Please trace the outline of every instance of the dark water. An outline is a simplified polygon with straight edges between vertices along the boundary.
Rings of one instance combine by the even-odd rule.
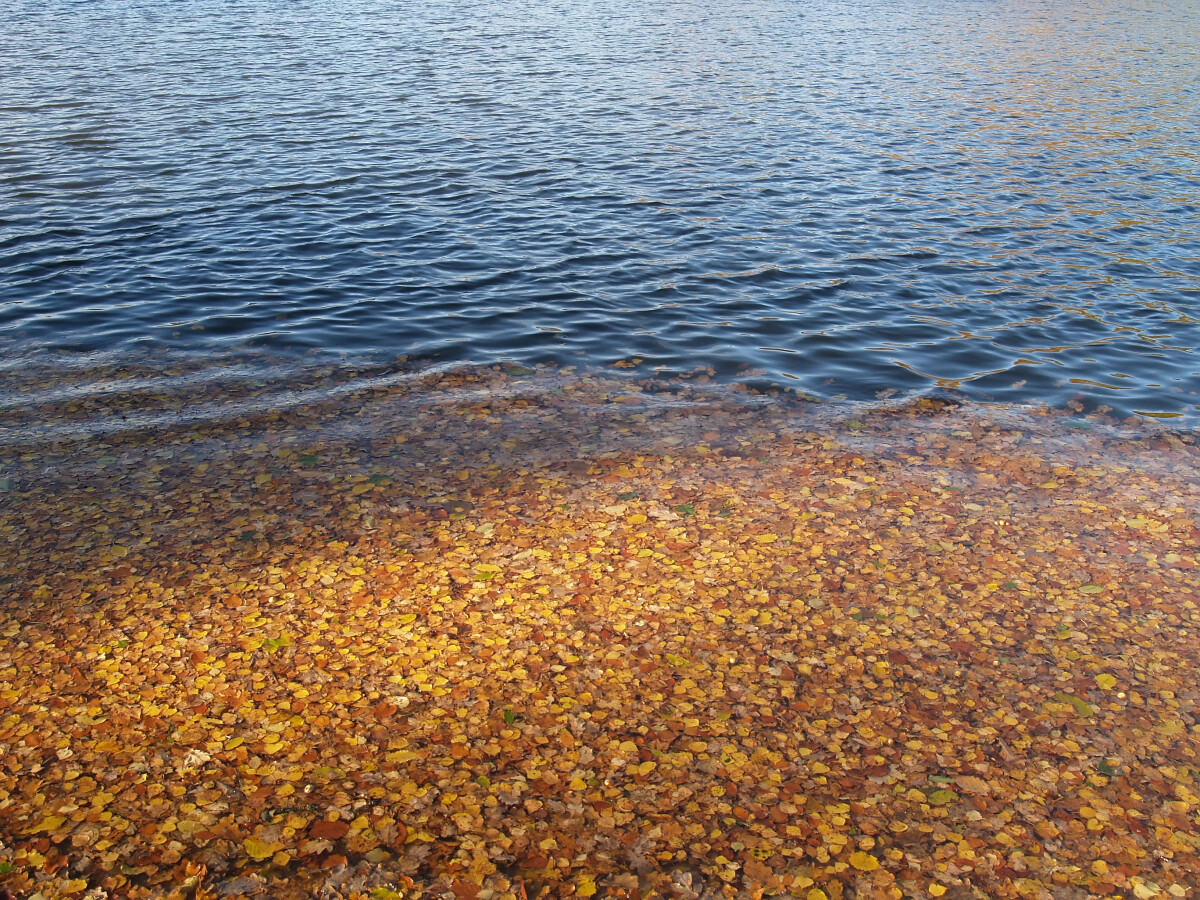
[[[0,13],[0,341],[11,372],[45,350],[135,353],[167,346],[193,356],[253,344],[282,354],[315,349],[354,359],[408,355],[437,362],[606,363],[636,357],[667,372],[711,367],[719,377],[777,382],[826,399],[961,390],[973,399],[1112,407],[1194,420],[1200,407],[1200,40],[1200,2],[1072,0],[866,2],[755,0],[733,4],[640,0],[537,2],[2,2]]]

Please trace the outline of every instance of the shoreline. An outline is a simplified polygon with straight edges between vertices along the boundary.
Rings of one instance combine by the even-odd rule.
[[[97,437],[124,431],[177,431],[183,428],[218,428],[248,418],[259,420],[264,414],[297,412],[324,417],[335,402],[374,403],[405,395],[452,393],[459,400],[466,389],[535,396],[575,381],[609,393],[637,392],[646,397],[675,395],[687,403],[755,402],[788,404],[819,421],[831,415],[851,418],[878,413],[887,414],[925,403],[965,408],[981,419],[1061,417],[1074,419],[1072,426],[1131,433],[1194,433],[1200,426],[1200,405],[1188,404],[1182,391],[1164,391],[1178,396],[1177,406],[1118,414],[1107,404],[1117,397],[1090,383],[1080,383],[1075,395],[1063,394],[1066,382],[1057,385],[1058,404],[1034,394],[1022,401],[995,399],[964,386],[930,384],[922,391],[877,390],[865,395],[815,392],[789,379],[747,366],[723,374],[702,366],[687,370],[656,366],[638,356],[597,364],[566,360],[530,361],[511,359],[477,362],[403,354],[281,351],[277,349],[232,346],[218,352],[183,351],[168,348],[87,353],[15,352],[0,371],[0,451],[20,444]]]
[[[1135,430],[1065,412],[991,411],[929,399],[858,411],[691,385],[661,396],[641,382],[516,367],[357,387],[322,401],[142,435],[126,431],[6,449],[0,520],[6,536],[0,615],[0,858],[12,864],[0,887],[47,896],[180,896],[455,895],[460,900],[532,900],[536,896],[806,897],[1077,896],[1178,896],[1200,881],[1196,693],[1200,463],[1192,433],[1154,426]]]

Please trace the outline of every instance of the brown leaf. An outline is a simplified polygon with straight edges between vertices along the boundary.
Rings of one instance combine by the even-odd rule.
[[[335,841],[341,839],[349,830],[349,823],[338,820],[319,820],[312,825],[309,832],[309,838],[316,840],[324,840]]]

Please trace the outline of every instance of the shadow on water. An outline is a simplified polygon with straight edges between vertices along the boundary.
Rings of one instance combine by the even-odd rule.
[[[84,367],[65,379],[61,367],[25,371],[10,398],[0,436],[0,466],[6,507],[18,520],[27,501],[52,502],[63,517],[40,536],[81,569],[105,572],[105,547],[128,539],[151,546],[174,580],[217,546],[249,566],[268,546],[297,540],[378,543],[405,531],[408,517],[421,517],[425,541],[429,522],[462,519],[494,497],[536,496],[541,482],[584,495],[644,458],[691,471],[708,463],[730,465],[738,478],[753,480],[756,467],[770,470],[773,448],[817,440],[878,460],[902,461],[914,474],[941,466],[966,490],[976,483],[967,460],[986,460],[978,466],[1002,465],[1002,478],[1025,489],[1056,466],[1124,466],[1160,478],[1187,477],[1194,443],[1191,433],[1133,418],[1122,423],[1085,411],[975,404],[949,390],[926,398],[826,404],[767,383],[729,386],[702,372],[683,378],[619,370],[586,371],[517,365],[430,370],[410,361],[379,367],[309,366],[299,375],[282,376],[278,359],[237,356],[215,378],[211,359],[191,373],[186,360],[163,366]],[[189,516],[186,529],[165,521],[150,537],[138,523],[138,510],[185,510],[190,492],[206,495],[203,514]],[[11,597],[27,596],[52,573],[4,567]],[[21,534],[50,525],[45,520],[16,528]],[[164,555],[165,539],[176,549]]]

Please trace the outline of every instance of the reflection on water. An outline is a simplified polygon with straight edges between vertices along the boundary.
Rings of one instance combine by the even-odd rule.
[[[637,357],[668,372],[710,366],[718,378],[763,379],[825,398],[960,389],[973,398],[1112,406],[1119,413],[1195,414],[1200,274],[1193,124],[1200,116],[1197,6],[1173,3],[882,4],[750,2],[733,6],[629,0],[599,8],[582,3],[321,4],[232,7],[224,5],[4,3],[0,52],[0,204],[0,337],[10,355],[46,346],[74,350],[167,346],[205,353],[244,343],[390,359],[402,352],[441,362],[601,363]]]

